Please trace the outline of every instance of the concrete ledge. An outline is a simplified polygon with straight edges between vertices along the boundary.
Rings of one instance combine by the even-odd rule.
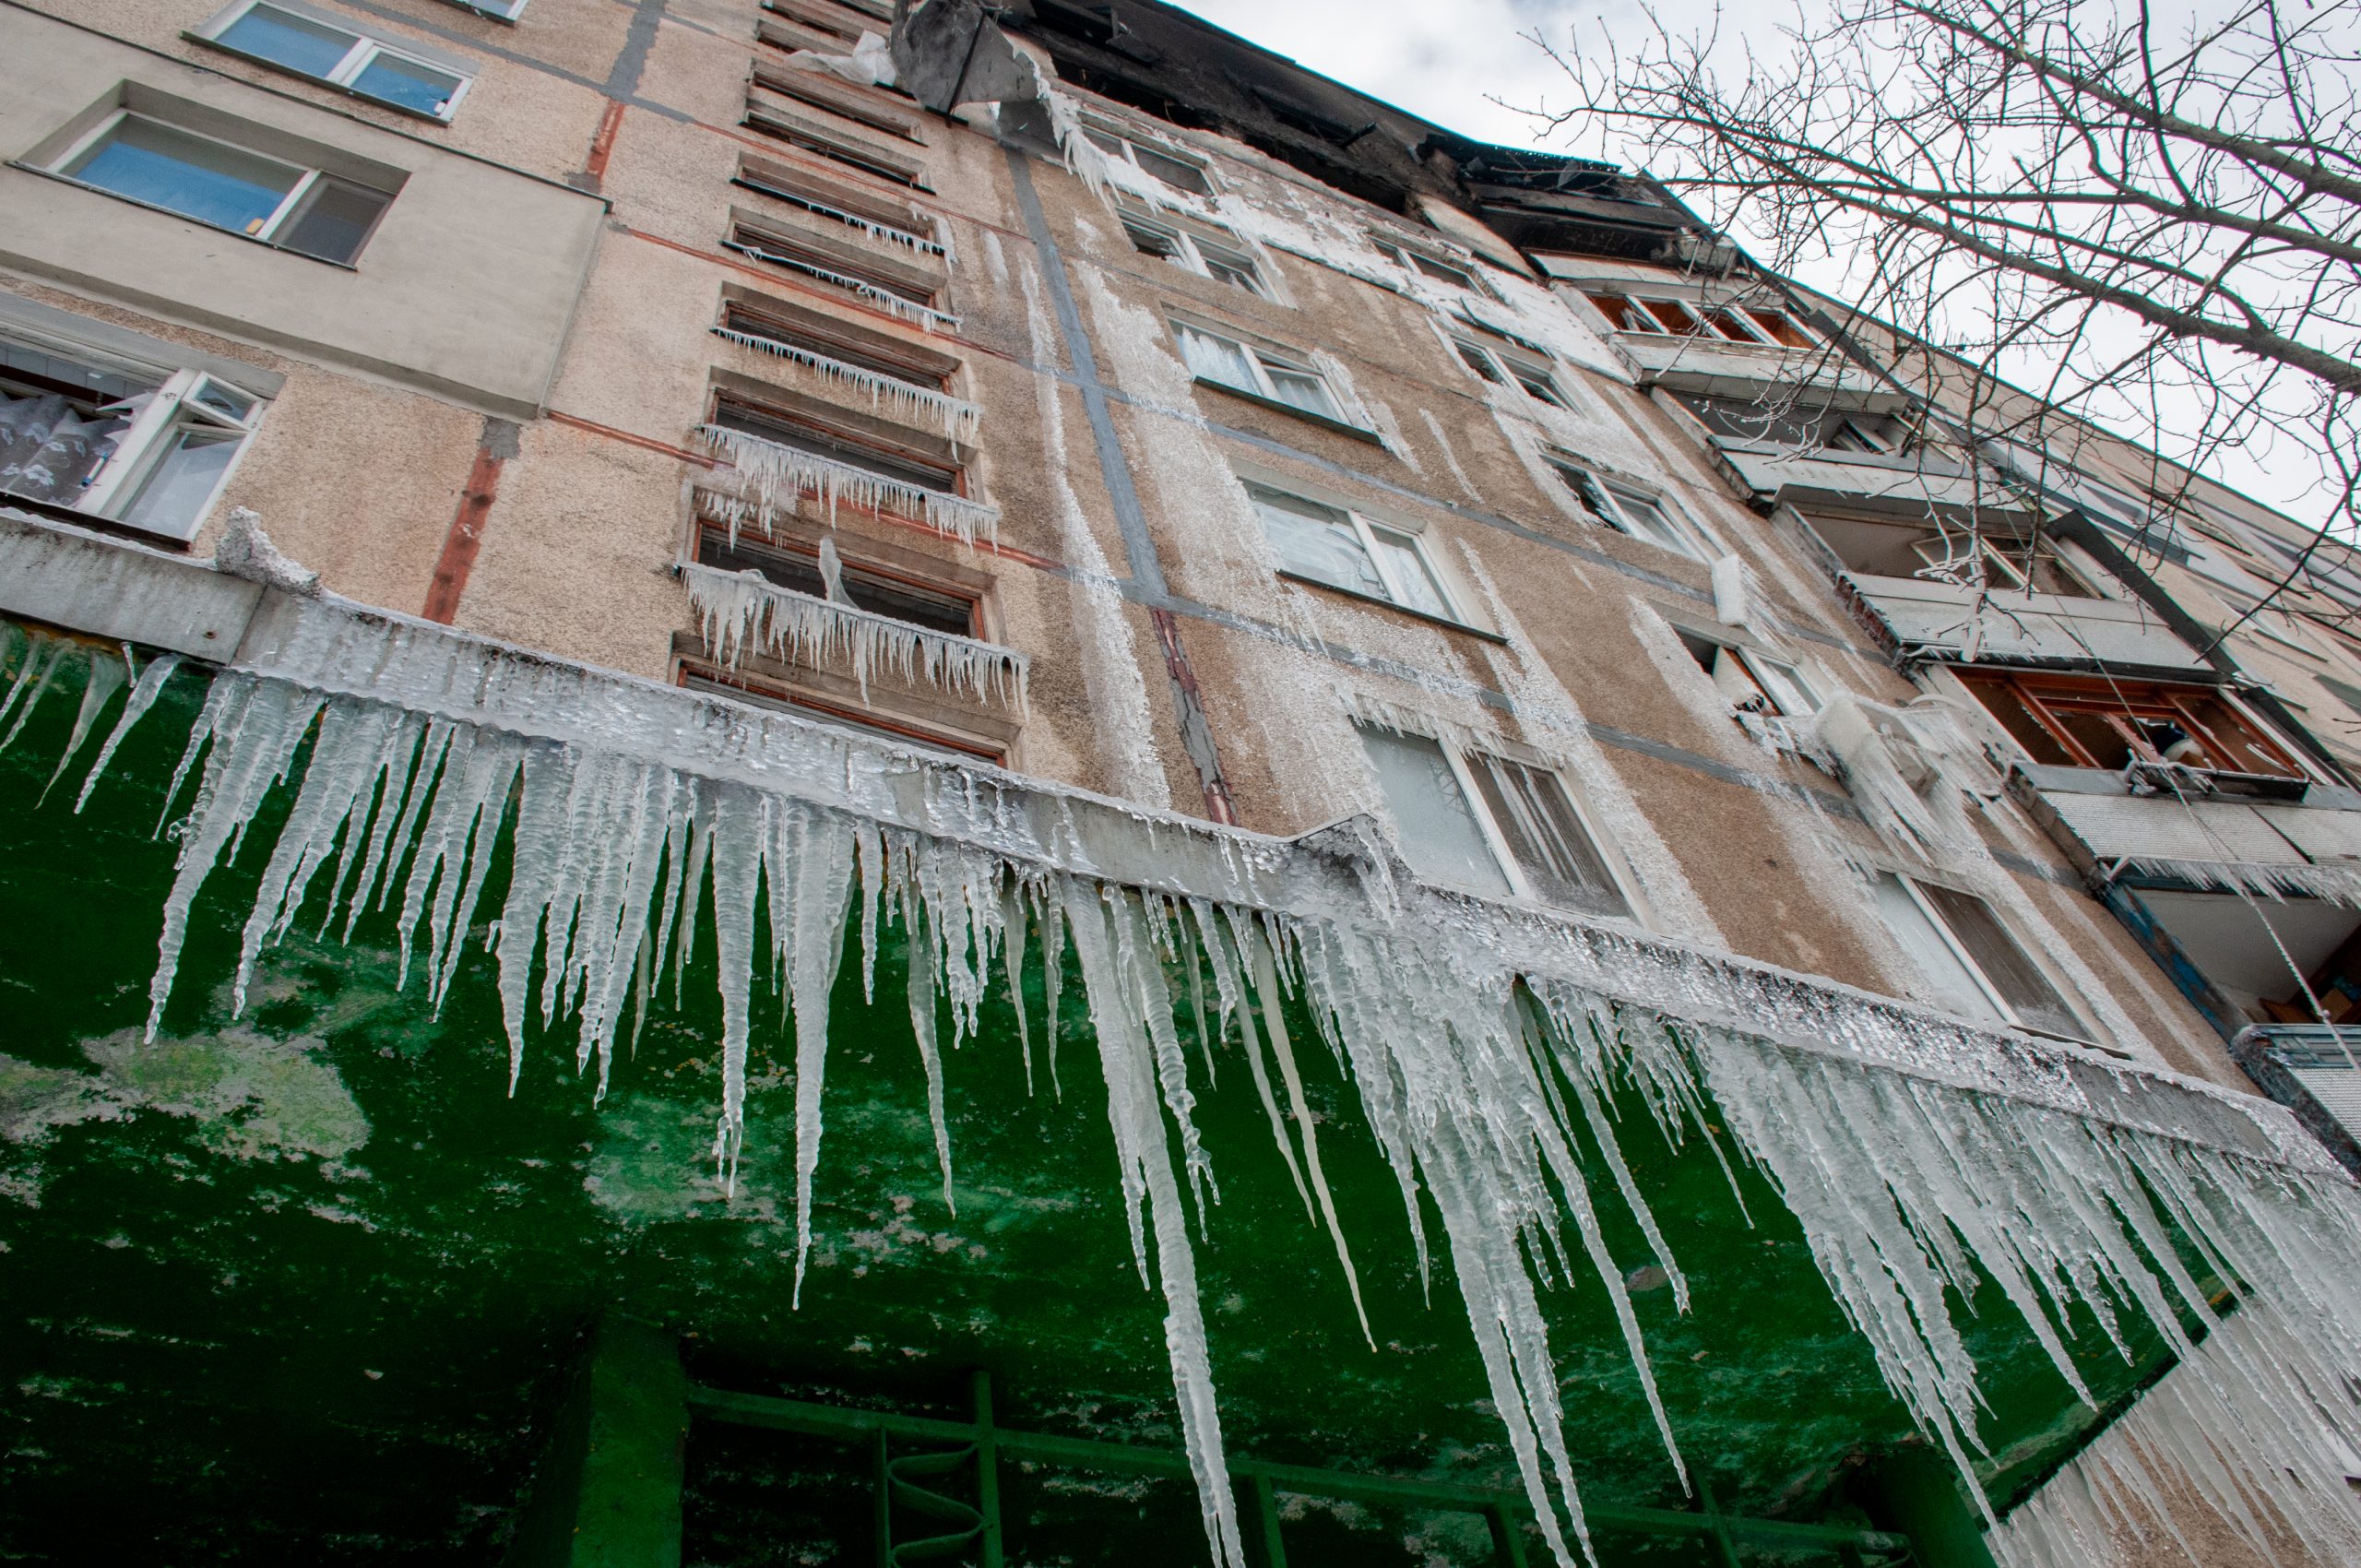
[[[260,585],[215,572],[211,565],[0,507],[0,612],[94,636],[224,662],[233,659],[265,592]]]

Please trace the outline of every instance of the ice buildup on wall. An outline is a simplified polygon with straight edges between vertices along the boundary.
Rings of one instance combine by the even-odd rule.
[[[970,544],[997,536],[998,509],[968,498],[891,478],[857,466],[721,426],[707,424],[695,427],[698,437],[742,476],[746,484],[736,495],[706,492],[706,503],[721,508],[733,532],[749,522],[768,533],[774,518],[809,494],[824,505],[832,523],[838,505],[908,516]]]
[[[1172,817],[1113,828],[1119,810],[805,724],[587,671],[567,676],[435,628],[360,621],[323,606],[278,646],[288,674],[218,673],[172,786],[189,795],[153,992],[157,1017],[171,996],[194,897],[276,790],[292,791],[241,943],[240,980],[289,923],[394,903],[404,959],[421,955],[430,998],[448,989],[498,842],[514,849],[492,956],[514,1062],[540,1028],[571,1016],[603,1076],[643,968],[679,962],[708,884],[716,917],[724,1029],[718,1152],[727,1166],[741,1141],[756,968],[783,977],[795,1014],[798,1255],[809,1247],[809,1192],[821,1145],[827,996],[855,918],[872,965],[884,917],[904,927],[914,1033],[950,1195],[938,1005],[955,1041],[974,1030],[992,972],[1028,950],[1074,955],[1092,1018],[1135,1257],[1165,1299],[1167,1348],[1214,1562],[1242,1563],[1185,1208],[1216,1227],[1215,1174],[1194,1133],[1192,1067],[1177,1031],[1172,974],[1210,970],[1228,1040],[1286,1039],[1274,992],[1287,989],[1348,1072],[1425,1261],[1424,1203],[1438,1216],[1496,1409],[1543,1531],[1564,1563],[1587,1543],[1540,1291],[1606,1289],[1678,1468],[1671,1430],[1576,1141],[1585,1132],[1683,1303],[1711,1313],[1735,1304],[1696,1300],[1623,1161],[1610,1097],[1639,1095],[1662,1137],[1713,1141],[1718,1122],[1799,1219],[1821,1274],[1901,1401],[1964,1469],[1976,1458],[1977,1375],[1951,1313],[1987,1277],[2077,1389],[2065,1324],[2083,1307],[2125,1355],[2134,1322],[2163,1336],[2185,1364],[2155,1395],[2195,1401],[2162,1442],[2137,1427],[2093,1460],[2094,1507],[2031,1517],[2011,1562],[2079,1562],[2049,1544],[2177,1470],[2230,1519],[2254,1516],[2244,1489],[2268,1483],[2277,1518],[2328,1562],[2361,1559],[2361,1520],[2329,1457],[2357,1436],[2345,1373],[2361,1363],[2361,1207],[2352,1185],[2276,1107],[1676,944],[1403,884],[1370,897],[1367,869],[1317,873],[1310,849]],[[40,642],[19,656],[0,708],[30,710],[70,653]],[[1152,832],[1158,888],[1107,879],[1089,858],[1134,854]],[[2236,1290],[2236,1317],[2200,1342],[2183,1325],[2215,1322],[2208,1279]],[[1299,1155],[1275,1116],[1281,1151],[1324,1192],[1308,1120]],[[756,902],[765,898],[771,950],[756,950]]]

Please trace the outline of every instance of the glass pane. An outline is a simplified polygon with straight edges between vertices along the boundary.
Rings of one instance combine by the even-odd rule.
[[[1217,279],[1259,292],[1259,278],[1252,258],[1242,253],[1201,238],[1196,241],[1197,249],[1208,274]]]
[[[2026,1027],[2081,1039],[2088,1039],[2089,1032],[2041,970],[2009,934],[1990,909],[1980,898],[1929,883],[1921,888],[1986,978]]]
[[[359,40],[356,35],[268,6],[256,6],[219,34],[216,41],[223,45],[314,77],[326,78],[335,70]]]
[[[1419,877],[1493,895],[1506,895],[1512,889],[1437,742],[1368,726],[1357,726],[1396,830],[1405,860]]]
[[[113,448],[113,438],[125,428],[125,420],[94,411],[86,414],[62,394],[51,392],[13,398],[0,391],[0,492],[67,505],[77,502],[86,484]]]
[[[1475,753],[1467,756],[1469,770],[1515,861],[1525,873],[1537,896],[1548,901],[1597,912],[1629,915],[1630,909],[1555,774],[1488,754]]]
[[[349,263],[357,255],[374,225],[390,201],[386,195],[354,184],[324,177],[316,183],[300,208],[276,236],[276,243],[284,248],[328,261]]]
[[[1189,163],[1134,144],[1133,150],[1138,166],[1159,181],[1182,191],[1193,194],[1209,194],[1210,187],[1202,171]]]
[[[1873,882],[1878,904],[1888,928],[1930,989],[1924,1000],[1940,1008],[1981,1020],[2005,1022],[1975,979],[1898,877],[1880,872]]]
[[[128,507],[121,513],[122,522],[183,539],[194,533],[216,486],[237,451],[242,436],[225,432],[191,427],[171,435],[163,455]]]
[[[351,84],[356,90],[385,101],[439,118],[461,86],[459,77],[382,51],[376,53]]]
[[[1439,580],[1412,538],[1379,528],[1370,530],[1387,571],[1399,591],[1392,597],[1408,608],[1445,619],[1457,619]]]
[[[1138,252],[1165,259],[1179,259],[1180,253],[1177,238],[1169,232],[1143,221],[1126,219],[1122,223],[1127,236]]]
[[[1381,598],[1391,597],[1344,512],[1279,493],[1255,489],[1251,492],[1265,532],[1287,571],[1328,584]]]
[[[1787,664],[1758,655],[1746,655],[1746,659],[1756,679],[1775,701],[1781,712],[1793,716],[1808,715],[1820,706],[1799,671]]]
[[[1468,368],[1489,383],[1500,384],[1502,380],[1501,374],[1488,354],[1475,345],[1453,339],[1453,347]]]
[[[1286,365],[1264,358],[1263,363],[1272,385],[1273,396],[1278,400],[1303,410],[1332,419],[1339,417],[1337,408],[1323,381],[1316,373]]]
[[[62,172],[123,196],[148,203],[234,232],[256,233],[300,179],[301,170],[152,121],[128,116],[95,146],[72,161]]]
[[[1243,349],[1235,343],[1187,327],[1178,327],[1178,338],[1184,362],[1194,375],[1251,392],[1255,389],[1255,380]]]
[[[1652,498],[1618,488],[1612,492],[1615,504],[1628,526],[1626,531],[1683,553],[1691,553],[1688,540],[1660,503]]]

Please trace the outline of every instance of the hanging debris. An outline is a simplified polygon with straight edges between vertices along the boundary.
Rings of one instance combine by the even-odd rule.
[[[769,534],[775,518],[808,495],[823,503],[832,527],[838,505],[914,517],[968,544],[996,537],[999,511],[984,503],[896,479],[845,462],[718,425],[695,426],[695,434],[752,486],[752,495],[706,493],[730,527],[733,545],[738,529],[749,522]]]
[[[848,661],[865,705],[871,673],[884,670],[906,683],[921,683],[979,702],[996,701],[1025,713],[1028,659],[1019,651],[910,624],[770,583],[756,570],[731,572],[691,563],[681,567],[708,653],[733,670],[749,651],[759,651],[813,668]]]
[[[2253,1517],[2239,1489],[2268,1484],[2275,1515],[2326,1562],[2361,1555],[2361,1524],[2328,1456],[2356,1435],[2342,1370],[2361,1365],[2361,1200],[2277,1107],[1618,929],[1513,909],[1315,861],[1306,848],[1161,818],[1151,854],[1120,837],[1117,812],[777,715],[719,710],[686,694],[510,655],[438,628],[370,621],[316,603],[300,608],[271,647],[281,674],[217,674],[172,789],[196,774],[152,990],[151,1029],[172,992],[192,903],[283,779],[294,795],[269,850],[238,958],[238,994],[265,947],[305,908],[377,908],[401,882],[400,949],[426,955],[430,998],[445,995],[499,843],[514,852],[493,947],[514,1073],[535,1004],[544,1028],[572,1014],[602,1083],[641,961],[680,963],[708,881],[718,934],[723,1075],[716,1151],[727,1173],[742,1141],[753,974],[781,975],[796,1016],[798,1254],[809,1248],[830,988],[857,906],[868,971],[887,910],[904,925],[913,1024],[948,1194],[950,1156],[935,998],[948,997],[953,1043],[974,1030],[993,969],[1015,961],[1029,921],[1050,956],[1073,946],[1095,1027],[1135,1257],[1163,1290],[1170,1368],[1215,1562],[1241,1563],[1181,1189],[1214,1197],[1168,967],[1212,964],[1224,1014],[1283,1035],[1274,992],[1288,989],[1348,1070],[1379,1150],[1397,1177],[1421,1268],[1429,1253],[1421,1214],[1438,1214],[1496,1408],[1541,1526],[1562,1563],[1585,1538],[1539,1289],[1579,1253],[1616,1309],[1653,1405],[1646,1348],[1599,1224],[1575,1129],[1587,1131],[1683,1304],[1688,1285],[1623,1163],[1608,1096],[1639,1093],[1667,1139],[1732,1134],[1799,1219],[1822,1274],[1899,1399],[1966,1471],[1975,1459],[1976,1373],[1952,1315],[1989,1277],[2075,1390],[2084,1385],[2066,1346],[2070,1319],[2087,1316],[2126,1358],[2137,1325],[2173,1347],[2201,1440],[2167,1453],[2128,1440],[2105,1456],[2135,1498],[2172,1465],[2228,1518]],[[69,656],[34,645],[0,711]],[[1186,895],[1108,878],[1109,861],[1204,885]],[[2192,1333],[2216,1318],[2205,1277],[2236,1290],[2235,1332]],[[770,953],[756,952],[755,902],[766,886]]]

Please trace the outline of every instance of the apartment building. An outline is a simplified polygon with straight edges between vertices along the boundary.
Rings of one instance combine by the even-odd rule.
[[[2344,548],[2296,595],[2271,587],[2310,541],[2297,523],[1977,383],[1751,265],[1656,183],[1602,163],[1471,142],[1161,6],[797,0],[53,0],[0,6],[0,599],[13,1039],[0,1048],[13,1475],[2,1538],[19,1556],[694,1562],[972,1561],[2067,1563],[2183,1549],[2202,1563],[2340,1562],[2360,1549],[2353,1071],[2361,571]]]

